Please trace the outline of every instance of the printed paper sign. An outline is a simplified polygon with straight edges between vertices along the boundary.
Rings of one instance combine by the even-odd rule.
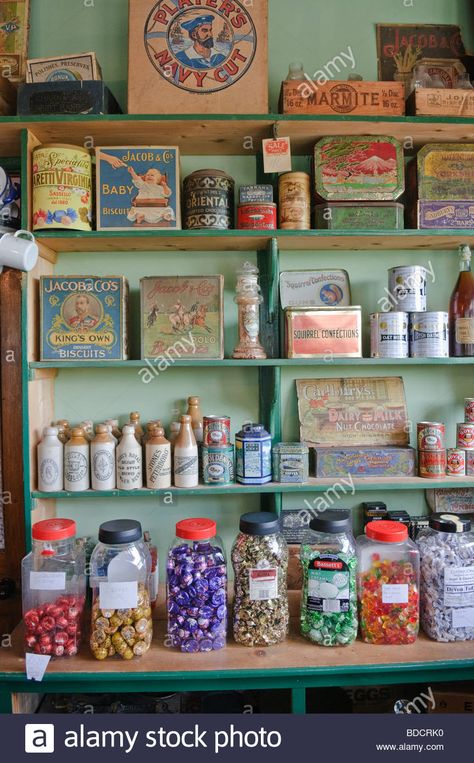
[[[26,653],[25,657],[26,665],[26,674],[28,680],[42,681],[51,657],[50,655],[41,655]]]
[[[278,173],[292,171],[291,154],[291,147],[290,138],[279,138],[277,139],[266,139],[262,141],[264,162],[264,173]]]
[[[408,584],[384,584],[382,587],[382,603],[387,604],[397,603],[403,604],[408,603]]]
[[[444,605],[447,607],[465,607],[470,605],[474,605],[474,568],[470,567],[446,567],[444,579]]]
[[[30,590],[64,590],[66,585],[66,577],[65,572],[40,572],[30,571]]]
[[[135,580],[134,582],[101,582],[99,585],[99,595],[100,607],[102,610],[107,609],[132,609],[137,607],[138,601],[138,584]]]

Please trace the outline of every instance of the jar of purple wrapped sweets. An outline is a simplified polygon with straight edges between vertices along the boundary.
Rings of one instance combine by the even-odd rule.
[[[421,624],[426,634],[433,639],[441,642],[474,640],[474,533],[470,518],[464,515],[438,513],[430,516],[429,527],[418,533],[417,542],[420,551],[421,571]]]
[[[184,652],[208,652],[223,648],[226,643],[227,619],[227,571],[223,545],[216,533],[216,523],[211,519],[199,518],[182,520],[176,524],[176,537],[168,552],[167,567],[167,588],[168,636],[173,646],[178,647]]]

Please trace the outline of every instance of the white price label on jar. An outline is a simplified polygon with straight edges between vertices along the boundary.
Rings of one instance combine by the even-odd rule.
[[[65,572],[42,572],[30,571],[30,590],[53,590],[57,591],[64,590],[66,585],[66,576]]]
[[[454,609],[452,613],[452,624],[453,628],[474,627],[474,607],[468,607],[470,608]]]
[[[133,609],[137,607],[138,601],[138,584],[135,580],[134,582],[101,582],[99,585],[99,601],[101,609]]]
[[[382,584],[382,603],[387,604],[403,604],[408,603],[408,584]]]
[[[271,600],[278,597],[278,573],[277,568],[269,568],[265,569],[249,569],[249,595],[251,601]]]
[[[42,681],[51,658],[49,655],[39,655],[30,653],[26,653],[25,657],[26,667],[26,674],[28,680]]]

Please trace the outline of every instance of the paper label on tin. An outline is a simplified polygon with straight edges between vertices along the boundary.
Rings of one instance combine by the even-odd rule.
[[[452,615],[452,628],[470,627],[474,627],[474,607],[467,607],[469,608],[457,609],[453,610]]]
[[[444,605],[447,607],[459,607],[474,606],[474,567],[450,567],[445,567],[444,576]]]
[[[136,580],[132,582],[99,582],[99,602],[101,610],[108,609],[133,609],[137,607],[138,603],[138,584]]]
[[[456,342],[460,344],[474,344],[474,318],[458,318],[456,321]]]
[[[382,603],[387,604],[404,604],[408,603],[408,584],[382,584]]]
[[[25,653],[25,664],[27,680],[42,681],[50,661],[51,657],[50,655],[41,655],[29,653]]]
[[[262,141],[264,162],[264,173],[278,173],[292,171],[291,152],[291,148],[290,137],[275,139],[265,139]]]
[[[278,597],[278,572],[277,568],[270,568],[266,569],[249,569],[249,595],[251,601],[258,601],[274,599]]]
[[[30,574],[30,590],[37,590],[64,591],[66,584],[66,576],[65,572],[53,572],[31,571]]]

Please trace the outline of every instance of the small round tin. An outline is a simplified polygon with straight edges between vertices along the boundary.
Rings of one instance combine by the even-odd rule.
[[[260,485],[272,481],[272,437],[261,424],[244,424],[241,431],[236,434],[236,477],[239,484]]]
[[[440,450],[438,451],[419,451],[419,476],[423,478],[432,479],[437,479],[446,476],[447,458],[446,450]]]
[[[211,415],[203,417],[203,445],[209,447],[226,447],[230,445],[231,434],[230,430],[231,422],[230,417],[226,416]]]
[[[311,227],[311,180],[309,174],[302,172],[289,172],[279,176],[279,228],[286,230],[309,230]]]
[[[422,312],[426,311],[427,301],[427,270],[422,266],[400,266],[389,269],[389,292],[394,302],[393,307],[394,311],[402,310],[408,312]]]
[[[417,424],[417,437],[418,449],[421,451],[440,451],[445,449],[445,438],[446,428],[443,423],[433,422],[421,422]]]
[[[238,212],[237,225],[238,229],[257,230],[273,230],[277,228],[277,205],[273,203],[248,203],[238,205]]]
[[[217,484],[221,485],[232,484],[234,481],[234,447],[230,445],[226,447],[202,447],[202,466],[203,480],[204,484]]]
[[[452,476],[464,476],[466,473],[466,453],[463,449],[455,448],[447,449],[447,475]]]
[[[474,398],[465,398],[465,423],[474,423]]]
[[[449,332],[448,313],[442,312],[414,312],[410,314],[410,354],[412,358],[426,358],[449,357]]]
[[[474,450],[474,423],[457,423],[457,447],[466,450]]]
[[[408,313],[402,312],[391,312],[389,313],[375,313],[370,315],[371,335],[371,357],[376,358],[409,358],[409,344],[408,331],[409,317]]]
[[[53,229],[66,229],[91,231],[92,203],[92,160],[90,152],[81,146],[65,144],[43,144],[33,149],[32,166],[32,204],[33,230]]]
[[[214,169],[204,169],[197,171],[186,177],[183,184],[184,222],[184,228],[189,230],[208,229],[222,230],[234,228],[234,190],[235,186],[233,178],[223,171]]]

